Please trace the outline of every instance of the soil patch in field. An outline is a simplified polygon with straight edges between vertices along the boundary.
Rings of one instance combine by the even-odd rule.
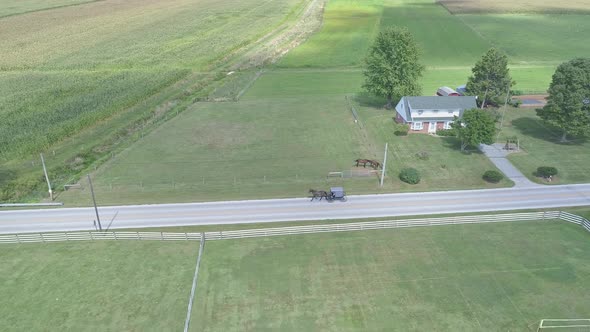
[[[572,0],[565,2],[559,2],[547,0],[496,0],[492,1],[486,0],[441,0],[436,1],[453,14],[496,13],[533,13],[556,14],[590,14],[590,0]]]

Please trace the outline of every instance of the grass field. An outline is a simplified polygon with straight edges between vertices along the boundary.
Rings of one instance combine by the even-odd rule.
[[[451,12],[455,14],[470,13],[542,13],[540,14],[548,13],[552,14],[559,13],[565,14],[578,13],[588,13],[590,10],[590,2],[587,0],[572,0],[565,2],[557,2],[549,0],[496,0],[492,2],[484,0],[437,0]]]
[[[198,249],[198,242],[129,242],[92,242],[4,245],[0,251],[0,286],[2,295],[0,299],[0,331],[44,331],[50,330],[69,331],[157,331],[182,330],[184,323]]]
[[[291,72],[271,72],[261,77],[238,103],[200,103],[167,123],[97,171],[94,176],[95,189],[101,204],[177,202],[252,198],[301,197],[307,195],[307,189],[343,185],[349,194],[476,188],[491,188],[511,185],[507,180],[497,185],[487,184],[481,177],[486,170],[496,168],[480,153],[462,154],[453,140],[430,137],[425,135],[395,136],[391,111],[380,110],[370,106],[357,107],[363,128],[355,124],[348,104],[344,97],[348,91],[354,91],[357,82],[345,72],[336,77],[319,73]],[[335,178],[325,179],[329,172],[349,171],[354,160],[363,156],[381,160],[385,142],[389,142],[388,177],[383,188],[379,188],[377,176],[346,179]],[[90,203],[88,190],[84,181],[84,189],[63,192],[58,199],[68,204],[86,205]],[[397,177],[401,167],[417,167],[423,174],[421,185],[411,186],[403,183]],[[432,156],[426,161],[419,160],[415,153],[427,151]]]
[[[208,200],[220,200],[226,198],[261,197],[284,197],[306,195],[309,188],[325,184],[325,177],[329,171],[348,169],[362,148],[361,137],[346,109],[345,100],[339,96],[331,99],[323,95],[320,100],[312,98],[303,99],[295,98],[263,99],[233,103],[202,103],[164,125],[133,147],[118,156],[95,175],[97,192],[107,203],[140,201],[144,202]],[[87,198],[86,192],[72,191],[64,193],[61,198],[69,202]]]
[[[268,238],[212,242],[207,243],[201,267],[191,327],[193,331],[252,331],[274,329],[285,331],[316,330],[373,330],[518,331],[534,330],[540,319],[550,317],[587,317],[590,298],[585,290],[585,281],[590,274],[590,266],[586,258],[590,247],[589,235],[581,227],[561,222],[521,222],[489,225],[451,226]]]
[[[590,142],[585,138],[572,138],[570,143],[560,143],[561,133],[554,128],[549,127],[539,119],[533,109],[519,109],[509,108],[506,114],[506,120],[500,137],[501,141],[508,137],[515,136],[519,138],[523,152],[511,154],[509,157],[510,161],[532,180],[542,183],[548,183],[536,177],[534,173],[539,166],[553,166],[558,168],[559,174],[551,183],[556,184],[590,182]]]
[[[579,36],[588,35],[590,31],[589,15],[566,15],[532,14],[527,15],[511,14],[485,14],[477,15],[473,14],[459,16],[466,24],[476,30],[482,38],[499,48],[507,54],[511,62],[515,64],[541,64],[549,66],[558,64],[576,57],[582,57],[590,51],[590,45],[581,42]],[[590,2],[587,7],[590,9]]]
[[[0,3],[0,18],[15,15],[32,12],[51,9],[56,8],[76,5],[91,2],[98,1],[96,0],[22,0],[16,1],[6,0],[2,0]]]
[[[315,234],[206,242],[191,321],[191,331],[326,330],[369,330],[533,331],[541,318],[587,317],[590,296],[584,291],[590,272],[587,253],[590,248],[589,233],[579,226],[559,221],[520,222],[424,227],[371,231]],[[166,242],[106,241],[100,242],[2,245],[0,253],[0,315],[0,330],[45,331],[48,326],[61,330],[130,330],[153,331],[182,329],[199,242]],[[576,209],[577,214],[589,211]]]

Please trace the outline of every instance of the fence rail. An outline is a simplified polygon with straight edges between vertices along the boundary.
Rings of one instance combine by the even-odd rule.
[[[101,240],[147,240],[170,241],[185,241],[190,240],[199,241],[201,237],[201,233],[180,233],[158,232],[61,232],[57,233],[40,233],[22,234],[0,235],[0,243],[27,243],[50,242],[84,241]]]
[[[548,220],[559,218],[559,211],[552,211],[548,212],[520,213],[511,214],[489,215],[464,216],[420,219],[393,220],[383,221],[351,223],[314,225],[257,229],[230,231],[205,232],[205,240],[220,240],[242,238],[275,236],[314,233],[354,231],[413,227],[445,225],[479,223],[487,223],[513,221]]]
[[[314,225],[226,231],[205,232],[203,236],[204,240],[220,240],[246,238],[319,233],[401,228],[431,226],[468,224],[544,220],[555,220],[559,219],[580,225],[590,232],[590,221],[580,216],[560,211],[549,211],[545,212],[521,213],[490,215],[478,215],[432,218],[395,220],[367,222],[332,224],[324,224]],[[40,233],[0,235],[0,244],[79,241],[114,240],[191,241],[200,241],[202,233],[143,232],[59,232],[57,233]]]
[[[590,221],[583,217],[573,214],[566,212],[560,211],[559,214],[559,219],[573,223],[577,224],[583,227],[588,231],[590,232]]]

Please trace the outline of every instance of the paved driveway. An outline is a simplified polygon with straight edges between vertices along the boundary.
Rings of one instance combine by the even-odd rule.
[[[490,160],[494,165],[504,173],[506,177],[507,177],[514,182],[516,187],[529,187],[542,186],[538,184],[531,181],[510,162],[506,157],[510,152],[503,149],[504,145],[499,143],[494,143],[496,144],[490,145],[480,144],[479,148]]]

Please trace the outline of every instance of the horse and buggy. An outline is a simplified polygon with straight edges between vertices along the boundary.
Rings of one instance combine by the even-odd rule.
[[[331,187],[329,192],[327,191],[310,189],[309,192],[312,196],[311,200],[314,201],[317,197],[321,201],[324,197],[327,201],[331,202],[335,200],[346,201],[347,199],[343,187]]]

